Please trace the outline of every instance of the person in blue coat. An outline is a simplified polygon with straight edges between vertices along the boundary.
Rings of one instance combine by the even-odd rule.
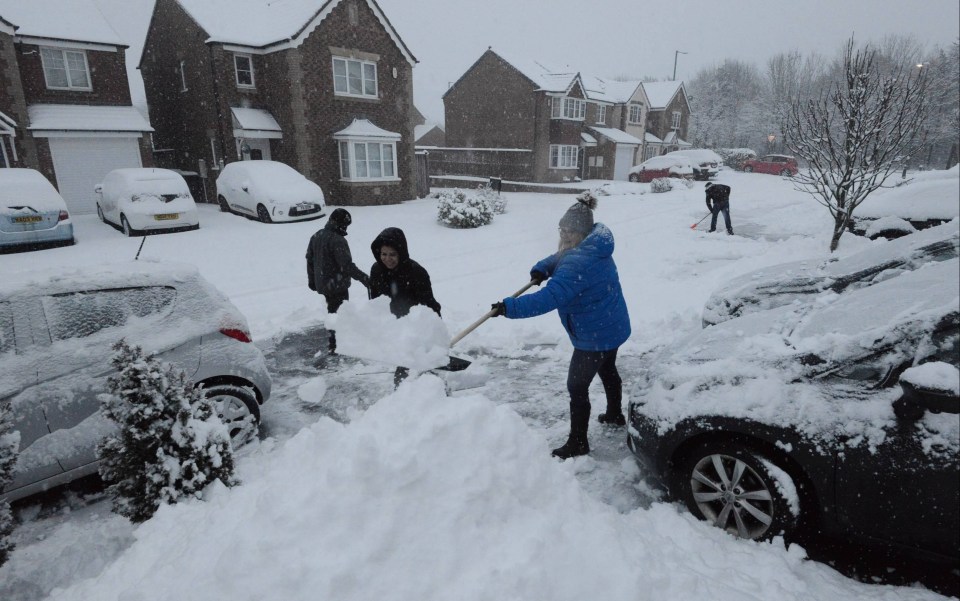
[[[567,386],[570,397],[570,435],[564,445],[552,451],[552,455],[564,459],[589,453],[587,434],[591,407],[587,390],[594,377],[599,374],[605,393],[608,408],[597,417],[601,423],[622,426],[626,424],[622,410],[622,381],[616,366],[617,349],[629,338],[631,331],[629,317],[613,255],[614,237],[610,229],[601,223],[594,223],[593,212],[597,204],[596,196],[584,191],[559,221],[560,238],[558,252],[540,261],[531,269],[530,278],[539,285],[546,280],[546,285],[536,292],[515,298],[510,297],[492,305],[493,314],[513,319],[529,318],[556,310],[574,348],[568,371]]]

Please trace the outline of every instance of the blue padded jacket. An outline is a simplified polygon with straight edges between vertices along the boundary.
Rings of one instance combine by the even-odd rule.
[[[533,317],[556,309],[574,347],[585,351],[604,351],[616,349],[627,340],[631,332],[628,312],[622,292],[617,269],[613,259],[614,239],[612,232],[603,224],[597,223],[590,234],[576,247],[564,253],[557,253],[538,262],[531,270],[546,274],[549,278],[543,288],[534,293],[515,298],[505,298],[506,317],[514,319]]]

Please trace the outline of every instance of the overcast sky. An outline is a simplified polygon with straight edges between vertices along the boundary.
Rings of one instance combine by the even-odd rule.
[[[960,37],[960,2],[954,0],[580,0],[377,0],[419,63],[414,70],[416,105],[430,121],[443,122],[442,94],[490,45],[511,55],[527,57],[597,75],[670,78],[677,57],[677,79],[690,79],[700,69],[730,58],[752,61],[759,67],[775,53],[797,49],[804,53],[816,51],[833,56],[852,32],[861,40],[877,41],[889,34],[911,34],[929,45],[947,45]],[[128,38],[133,62],[138,58],[154,0],[97,0],[122,37]],[[143,91],[139,81],[132,81],[135,104],[142,103]]]

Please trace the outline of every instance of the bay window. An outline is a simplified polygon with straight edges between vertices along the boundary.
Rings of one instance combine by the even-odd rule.
[[[342,180],[355,181],[393,180],[397,179],[396,160],[396,142],[343,140],[339,142],[340,170]]]
[[[550,168],[561,169],[576,169],[578,166],[578,157],[579,147],[575,145],[550,145]]]

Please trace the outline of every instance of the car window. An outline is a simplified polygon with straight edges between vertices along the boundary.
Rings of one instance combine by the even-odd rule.
[[[176,296],[176,290],[171,287],[152,286],[132,288],[86,291],[46,296],[41,299],[52,339],[57,340],[86,337],[108,328],[124,325],[132,317],[143,317],[163,314],[169,311]]]
[[[4,302],[0,304],[0,354],[4,354],[15,349],[13,321],[12,308],[10,302]]]

